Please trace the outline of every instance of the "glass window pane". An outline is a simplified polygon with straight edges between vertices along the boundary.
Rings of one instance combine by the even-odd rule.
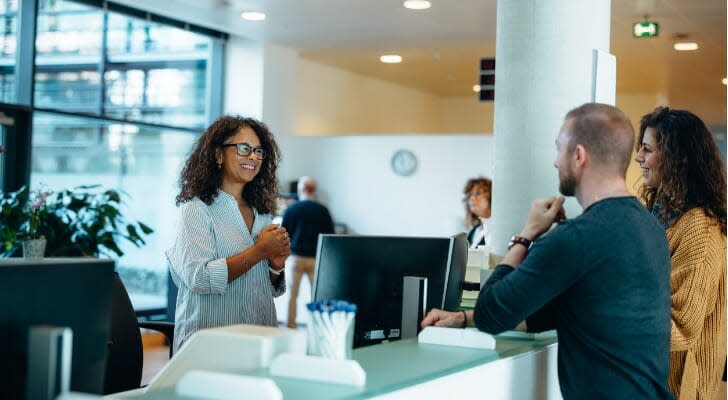
[[[206,122],[205,109],[207,60],[211,50],[211,41],[208,37],[173,27],[109,12],[108,25],[108,52],[109,68],[104,76],[106,85],[105,102],[105,115],[167,125],[203,128]]]
[[[40,0],[37,21],[35,88],[35,105],[41,107],[56,108],[68,111],[91,113],[99,113],[101,109],[99,67],[102,35],[103,13],[100,9],[62,0]]]
[[[64,71],[53,70],[35,73],[35,105],[39,107],[51,107],[71,111],[89,113],[98,113],[100,109],[98,97],[100,81],[98,71],[92,70],[75,69]]]
[[[39,5],[38,32],[36,43],[36,78],[35,97],[37,106],[159,124],[202,129],[206,123],[207,63],[212,47],[211,38],[181,29],[83,5],[67,0],[42,0]],[[107,34],[106,44],[102,43],[104,29]],[[0,91],[4,82],[0,79]],[[107,54],[101,54],[105,47]]]
[[[57,0],[40,0],[38,7],[36,49],[36,64],[40,66],[85,62],[95,64],[99,62],[102,41],[103,11],[97,8],[83,5],[71,1]]]
[[[105,73],[106,89],[106,115],[116,117],[168,125],[202,128],[205,124],[205,71],[204,66],[194,66],[190,68],[157,68],[126,70],[112,70]]]
[[[18,0],[0,0],[0,102],[14,103],[16,95],[15,92],[15,62],[17,42],[18,23],[17,22]]]
[[[163,25],[110,12],[108,33],[109,37],[108,51],[110,56],[129,55],[149,53],[159,54],[164,53],[178,58],[191,59],[205,58],[210,46],[210,39],[205,36],[173,27]]]
[[[174,204],[178,188],[177,182],[185,157],[196,139],[196,135],[184,131],[155,129],[129,124],[123,124],[42,112],[35,112],[33,120],[33,149],[31,187],[45,186],[54,191],[82,185],[102,184],[104,188],[119,190],[127,194],[125,200],[124,216],[127,221],[141,221],[156,231],[145,238],[147,244],[140,249],[125,241],[120,247],[125,254],[118,261],[118,268],[129,291],[133,293],[149,294],[161,297],[165,295],[167,280],[163,251],[174,239],[174,224],[178,211]]]

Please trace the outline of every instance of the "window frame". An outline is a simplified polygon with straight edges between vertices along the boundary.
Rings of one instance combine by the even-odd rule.
[[[32,123],[34,111],[62,115],[162,129],[168,129],[200,134],[200,127],[178,126],[148,122],[132,119],[111,117],[103,115],[106,95],[104,72],[109,69],[133,69],[135,64],[149,68],[151,63],[143,61],[135,63],[112,61],[106,60],[106,32],[109,11],[173,27],[208,36],[211,40],[205,79],[207,91],[203,101],[205,126],[209,125],[222,111],[222,83],[219,77],[223,76],[224,60],[224,47],[228,37],[226,33],[108,1],[94,0],[70,0],[76,3],[99,8],[104,11],[104,25],[102,29],[102,44],[99,63],[93,66],[99,71],[100,80],[98,97],[99,115],[93,115],[83,112],[75,112],[49,107],[39,107],[35,105],[35,83],[34,79],[37,69],[58,71],[64,67],[42,66],[36,68],[36,31],[38,12],[38,0],[19,1],[17,13],[18,22],[16,40],[15,64],[14,68],[16,84],[15,96],[9,103],[1,105],[27,113],[27,129],[19,130],[11,146],[10,142],[6,143],[6,151],[2,156],[4,166],[1,178],[3,191],[13,191],[30,184],[32,149]],[[12,168],[8,168],[10,160],[26,160],[19,163],[13,163]],[[2,66],[7,70],[10,66]]]

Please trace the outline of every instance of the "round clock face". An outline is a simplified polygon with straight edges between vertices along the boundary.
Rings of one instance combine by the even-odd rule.
[[[394,173],[401,176],[409,176],[413,174],[416,170],[418,162],[416,156],[412,151],[405,149],[401,149],[396,151],[391,160],[391,167]]]

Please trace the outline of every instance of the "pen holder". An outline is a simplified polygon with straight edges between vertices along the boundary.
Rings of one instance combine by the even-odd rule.
[[[308,354],[333,359],[350,359],[353,345],[353,340],[356,305],[344,301],[327,300],[314,302],[307,304],[308,314]]]

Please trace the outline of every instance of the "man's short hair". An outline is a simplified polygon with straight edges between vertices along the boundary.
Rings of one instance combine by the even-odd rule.
[[[299,193],[304,193],[311,194],[315,193],[316,189],[316,181],[312,178],[308,176],[303,176],[298,179],[297,189]]]
[[[611,105],[596,103],[586,103],[568,112],[565,119],[571,120],[569,144],[568,148],[571,152],[579,143],[587,150],[594,163],[615,171],[624,176],[631,160],[634,138],[634,130],[628,117],[619,109]]]

